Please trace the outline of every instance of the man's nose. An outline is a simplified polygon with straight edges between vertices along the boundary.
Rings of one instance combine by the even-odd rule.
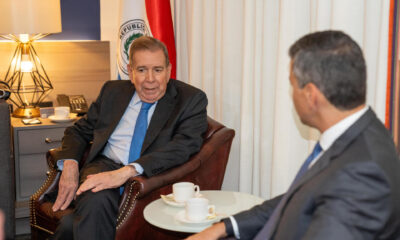
[[[148,71],[146,77],[146,81],[151,82],[155,81],[155,76],[153,72],[154,71]]]

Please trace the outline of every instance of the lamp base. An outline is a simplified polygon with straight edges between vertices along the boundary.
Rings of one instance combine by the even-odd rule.
[[[40,109],[37,107],[26,107],[24,108],[18,108],[14,111],[12,115],[13,117],[22,118],[30,118],[39,117],[40,115]]]

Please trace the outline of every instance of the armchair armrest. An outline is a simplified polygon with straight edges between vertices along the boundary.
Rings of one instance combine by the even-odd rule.
[[[32,203],[32,204],[36,201],[40,203],[41,204],[44,200],[44,196],[49,193],[55,191],[57,187],[61,173],[57,171],[56,167],[55,157],[54,159],[54,154],[57,149],[50,149],[46,154],[46,158],[48,166],[47,177],[44,184],[32,195],[30,199]]]
[[[56,159],[55,161],[56,152],[60,150],[60,148],[53,148],[55,149],[50,149],[46,154],[47,162],[50,169],[53,168],[57,169],[56,168]],[[89,146],[85,151],[84,155],[83,156],[81,160],[80,158],[79,165],[79,169],[81,169],[85,163],[86,160],[90,150],[91,145],[89,145]]]

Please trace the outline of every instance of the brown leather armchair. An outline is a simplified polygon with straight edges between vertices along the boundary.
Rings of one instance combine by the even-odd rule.
[[[188,162],[158,175],[148,178],[143,176],[139,176],[129,179],[125,185],[125,191],[120,201],[116,235],[116,240],[131,239],[180,239],[186,235],[163,230],[153,226],[146,222],[143,216],[143,209],[149,203],[159,198],[161,194],[168,194],[172,192],[172,184],[176,182],[185,181],[189,181],[199,185],[201,190],[220,190],[222,184],[233,138],[235,134],[234,130],[228,128],[208,117],[208,129],[204,136],[204,142],[199,152],[191,157]],[[48,151],[47,160],[49,167],[48,178],[42,186],[30,199],[30,218],[32,239],[45,239],[51,236],[55,231],[61,217],[71,212],[73,209],[68,209],[54,213],[51,209],[53,203],[49,202],[45,200],[45,194],[54,191],[58,184],[60,173],[55,170],[55,162],[53,156],[56,149]]]

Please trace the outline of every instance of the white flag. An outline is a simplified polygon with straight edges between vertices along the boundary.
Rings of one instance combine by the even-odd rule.
[[[152,36],[163,42],[167,47],[172,67],[171,77],[175,79],[176,69],[176,57],[174,37],[170,4],[170,2],[166,0],[123,0],[120,9],[120,24],[117,51],[118,77],[120,79],[129,79],[127,68],[127,64],[129,63],[129,49],[132,42],[137,38],[144,35],[148,36]]]

